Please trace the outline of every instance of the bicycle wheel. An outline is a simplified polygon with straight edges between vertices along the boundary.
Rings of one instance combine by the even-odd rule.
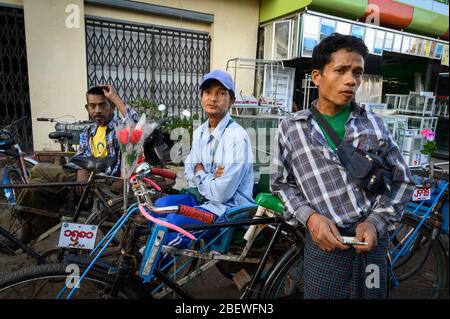
[[[65,285],[66,281],[71,272],[64,264],[47,264],[45,265],[35,266],[23,269],[19,271],[11,273],[0,280],[0,299],[54,299]],[[103,272],[96,270],[91,270],[79,287],[72,298],[79,299],[101,299],[108,298],[108,294],[115,277]],[[117,299],[136,299],[149,296],[145,294],[143,289],[125,278],[117,294]],[[80,275],[86,268],[79,265]],[[63,297],[67,295],[66,291]]]
[[[108,207],[112,210],[112,215],[108,213],[106,208],[101,204],[96,208],[93,207],[89,212],[86,218],[83,223],[91,225],[97,225],[102,234],[100,238],[106,235],[124,213],[123,206],[124,206],[122,198],[118,198]],[[116,236],[113,241],[116,245],[122,240],[124,234],[122,229]],[[135,198],[130,196],[128,199],[128,205],[135,203]]]
[[[434,241],[431,237],[433,229],[425,224],[419,229],[419,235],[415,237],[410,248],[406,251],[405,255],[400,257],[394,265],[393,271],[397,280],[401,283],[390,292],[391,298],[399,298],[403,297],[416,298],[438,298],[446,296],[448,299],[448,259],[445,252],[445,249],[438,236]],[[399,222],[398,227],[404,228],[403,232],[399,233],[396,237],[400,245],[404,245],[409,237],[417,227],[419,222],[409,215],[404,215],[404,218]],[[397,250],[393,251],[393,245],[391,245],[389,253],[392,261],[394,259],[400,246],[396,246]],[[400,234],[404,235],[403,239]]]
[[[303,298],[303,248],[295,246],[289,249],[279,260],[274,266],[271,271],[261,294],[260,298],[273,299],[298,299]]]

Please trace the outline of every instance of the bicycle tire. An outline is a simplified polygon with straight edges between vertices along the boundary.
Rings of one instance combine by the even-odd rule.
[[[64,286],[70,272],[66,272],[66,265],[59,263],[55,263],[29,267],[9,274],[0,280],[0,299],[8,299],[12,298],[17,299],[51,299],[55,298]],[[84,299],[94,299],[105,298],[107,291],[114,281],[114,276],[109,275],[105,272],[93,268],[87,275],[74,295],[73,299],[77,298]],[[150,294],[146,294],[144,289],[138,285],[132,280],[125,278],[118,292],[118,299],[128,299],[151,298]],[[86,268],[83,266],[79,265],[80,276]],[[46,281],[53,285],[50,290],[45,284]],[[36,290],[31,288],[37,288]]]
[[[293,246],[283,254],[276,264],[273,267],[262,290],[260,298],[269,299],[299,299],[303,298],[303,247]]]
[[[105,208],[97,212],[90,211],[84,223],[87,224],[97,225],[104,235],[110,230],[110,229],[123,214],[123,199],[118,199],[109,206],[114,216],[115,220],[113,220],[111,216],[107,213]],[[135,202],[134,197],[128,197],[128,204]],[[114,241],[119,241],[124,237],[119,234],[123,235],[122,230],[118,235],[118,239]]]
[[[407,262],[404,262],[400,265],[394,265],[393,271],[397,279],[400,283],[398,290],[405,291],[414,291],[414,294],[423,298],[429,298],[433,299],[440,298],[448,294],[448,259],[444,247],[438,235],[435,240],[431,240],[432,228],[425,223],[419,231],[420,235],[415,239],[413,253],[408,256]],[[410,227],[412,232],[420,222],[409,215],[404,215],[404,217],[399,223]],[[391,295],[395,298],[400,297],[396,295],[394,290]]]

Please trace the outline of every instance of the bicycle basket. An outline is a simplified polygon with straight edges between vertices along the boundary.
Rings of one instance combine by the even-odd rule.
[[[66,132],[71,133],[73,137],[69,141],[69,143],[77,145],[79,144],[80,136],[81,132],[85,129],[84,128],[90,125],[90,123],[84,124],[73,124],[57,123],[55,126],[55,130],[58,132]]]

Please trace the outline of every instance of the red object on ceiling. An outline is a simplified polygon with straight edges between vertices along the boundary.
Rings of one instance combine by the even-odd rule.
[[[407,27],[412,21],[413,17],[414,8],[411,6],[393,1],[394,0],[368,0],[368,7],[364,15],[359,20],[364,22],[367,16],[374,14],[372,6],[378,7],[380,12],[379,11],[380,24],[383,26],[392,28],[397,29],[403,29]]]

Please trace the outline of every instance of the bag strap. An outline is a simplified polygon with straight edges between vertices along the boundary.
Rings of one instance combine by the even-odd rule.
[[[337,134],[314,105],[311,105],[309,109],[312,112],[313,116],[326,132],[331,139],[337,148],[342,142]]]

